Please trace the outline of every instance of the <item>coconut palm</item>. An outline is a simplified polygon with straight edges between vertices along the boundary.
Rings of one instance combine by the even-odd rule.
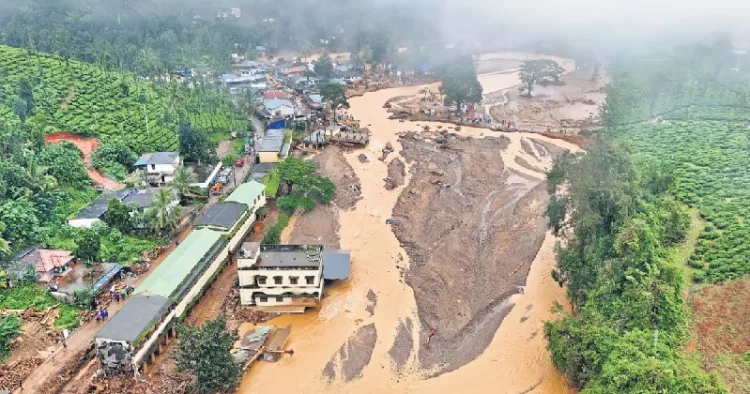
[[[197,176],[193,173],[189,171],[184,167],[179,167],[175,172],[172,180],[170,186],[177,192],[181,199],[184,199],[190,188],[190,185],[197,182]]]
[[[154,232],[160,236],[164,236],[175,230],[182,216],[182,210],[179,206],[174,204],[175,198],[174,191],[169,188],[161,188],[152,201],[152,207],[147,211],[145,216],[147,221]]]

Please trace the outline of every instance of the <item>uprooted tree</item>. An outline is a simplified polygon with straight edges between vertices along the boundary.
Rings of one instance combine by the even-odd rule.
[[[311,162],[292,157],[289,157],[277,166],[277,171],[282,184],[282,192],[283,196],[277,199],[277,203],[278,207],[284,210],[292,212],[298,209],[309,210],[313,208],[316,203],[320,203],[327,204],[332,200],[335,192],[335,186],[331,180],[319,174],[317,166]]]
[[[199,393],[217,393],[234,389],[236,383],[240,375],[240,368],[234,361],[230,352],[237,338],[237,334],[226,329],[226,316],[220,316],[214,320],[210,321],[201,326],[195,327],[186,325],[178,328],[180,340],[177,346],[176,363],[178,372],[185,372],[191,375],[195,379],[191,391]]]
[[[481,103],[483,90],[481,85],[478,80],[476,72],[471,58],[461,58],[447,68],[442,78],[442,83],[440,88],[440,92],[445,95],[445,103],[455,105],[460,115],[461,112],[461,105],[469,103]]]
[[[540,83],[558,83],[562,74],[564,73],[565,69],[553,60],[543,59],[524,61],[519,72],[519,78],[523,84],[519,88],[519,92],[523,95],[524,91],[526,91],[525,96],[531,96],[531,93],[535,84]]]

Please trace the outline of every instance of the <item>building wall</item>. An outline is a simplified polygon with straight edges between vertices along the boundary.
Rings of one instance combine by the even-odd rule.
[[[172,174],[176,169],[179,165],[179,160],[174,163],[170,164],[166,164],[146,165],[146,174]]]
[[[238,274],[240,286],[249,286],[256,285],[263,289],[268,288],[284,287],[288,288],[301,287],[317,287],[321,284],[322,272],[322,267],[315,270],[291,270],[269,269],[247,270],[239,270]],[[266,277],[266,284],[261,284],[256,283],[256,277]],[[247,267],[247,262],[243,263],[243,259],[238,259],[238,267]],[[309,284],[305,281],[308,276],[314,276],[313,283]],[[291,277],[298,277],[297,285],[291,283]],[[273,277],[281,277],[281,283],[277,285]]]
[[[229,250],[234,252],[236,249],[242,242],[252,226],[256,219],[256,215],[254,211],[246,217],[245,221],[229,242]]]
[[[100,221],[100,219],[72,219],[68,221],[68,224],[73,227],[80,228],[89,228],[93,226],[93,224],[94,224]]]
[[[280,157],[278,152],[259,152],[258,154],[259,162],[262,163],[276,163],[280,162]]]
[[[291,296],[278,297],[270,296],[265,298],[265,300],[259,296],[254,296],[255,305],[262,306],[307,306],[311,307],[315,306],[319,304],[319,298],[311,297],[289,297]]]

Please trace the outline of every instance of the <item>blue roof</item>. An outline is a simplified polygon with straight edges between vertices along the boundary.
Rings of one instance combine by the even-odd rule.
[[[323,266],[323,278],[327,280],[337,280],[348,279],[350,274],[350,264],[351,258],[350,251],[346,250],[332,250],[330,251],[324,251],[322,256]]]

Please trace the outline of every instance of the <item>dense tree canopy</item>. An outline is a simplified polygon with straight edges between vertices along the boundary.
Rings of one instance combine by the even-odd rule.
[[[318,173],[318,169],[312,162],[303,160],[293,157],[289,157],[278,165],[276,169],[283,185],[282,189],[285,195],[277,199],[277,204],[281,209],[292,212],[297,209],[310,210],[318,203],[328,204],[332,199],[335,193],[335,186],[329,179],[324,177]]]
[[[233,389],[240,375],[239,366],[234,363],[233,357],[230,351],[238,337],[235,332],[226,329],[226,316],[220,316],[214,320],[210,321],[199,327],[183,326],[179,328],[180,340],[177,345],[176,362],[178,371],[190,373],[194,378],[193,391],[200,393],[218,393]]]
[[[523,84],[519,88],[520,92],[526,91],[526,95],[530,96],[532,92],[534,85],[538,83],[543,83],[558,82],[561,75],[564,73],[565,69],[556,62],[552,60],[544,59],[540,59],[536,60],[530,60],[523,63],[519,72],[519,78]]]
[[[462,58],[457,59],[453,64],[448,65],[442,77],[440,91],[445,97],[446,104],[456,106],[459,113],[463,104],[475,104],[481,102],[483,90],[478,80],[476,72],[471,58]]]
[[[179,140],[180,152],[183,156],[184,161],[188,162],[205,164],[210,163],[216,158],[216,148],[206,134],[195,129],[189,124],[183,124],[179,131]]]

